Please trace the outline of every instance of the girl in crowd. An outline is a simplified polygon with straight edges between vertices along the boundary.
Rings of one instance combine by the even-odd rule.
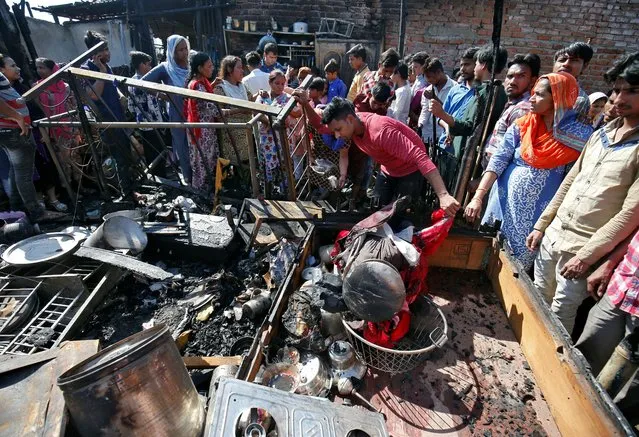
[[[192,186],[209,193],[213,191],[217,161],[220,153],[216,128],[194,128],[188,130],[188,141],[190,153],[190,163],[192,170]],[[210,93],[214,92],[213,84],[209,80],[213,75],[214,66],[209,56],[202,52],[197,52],[190,58],[190,71],[188,88],[192,90]],[[194,99],[186,99],[185,104],[188,122],[214,122],[220,118],[220,111],[215,103]]]
[[[56,193],[57,171],[49,155],[45,145],[42,143],[40,134],[37,130],[32,132],[28,140],[36,149],[35,156],[31,158],[35,164],[35,173],[32,172],[31,177],[35,177],[36,181],[36,188],[40,192],[44,194],[44,201],[39,201],[42,208],[47,206],[58,212],[66,212],[68,209],[67,205],[58,200]],[[27,91],[28,87],[21,83],[20,69],[11,57],[0,57],[0,71],[10,83],[12,88],[20,95]],[[28,111],[31,115],[32,119],[44,118],[44,114],[38,106],[33,104],[28,105]],[[12,181],[12,185],[15,180],[14,189],[21,193],[22,200],[25,202],[25,206],[29,208],[22,194],[22,188],[24,181],[19,181],[17,173]],[[9,153],[9,159],[11,163],[11,172],[16,172],[16,163]],[[19,198],[13,196],[14,201]],[[12,205],[13,209],[18,205]]]
[[[581,149],[593,131],[592,127],[575,122],[573,107],[579,94],[578,85],[574,77],[566,73],[552,73],[539,78],[530,96],[531,112],[518,120],[509,128],[499,149],[491,158],[475,195],[465,210],[465,217],[473,222],[481,212],[484,196],[490,191],[487,208],[481,223],[493,225],[496,220],[502,220],[501,231],[507,239],[516,259],[528,270],[533,266],[535,254],[527,249],[525,241],[533,226],[557,190],[565,175],[567,165],[577,160]],[[571,132],[571,139],[580,138],[581,144],[574,144],[566,139],[565,131]],[[573,120],[567,126],[564,120]]]
[[[80,166],[82,162],[79,146],[79,134],[77,130],[71,127],[51,127],[48,134],[55,146],[60,164],[67,177],[77,184],[80,184],[81,174]],[[58,115],[68,111],[76,107],[75,100],[68,85],[61,79],[49,85],[38,97],[41,107],[47,117]],[[37,58],[35,62],[38,75],[41,79],[36,84],[41,82],[59,70],[59,66],[51,59],[43,58]],[[58,121],[70,121],[70,118],[63,118]]]
[[[259,152],[260,158],[260,163],[263,165],[266,182],[282,189],[286,186],[280,170],[279,149],[282,143],[279,132],[275,132],[270,125],[267,118],[263,117],[259,124],[260,144]],[[265,97],[259,96],[256,101],[260,103],[280,107],[284,107],[292,97],[283,91],[286,86],[286,78],[284,73],[279,70],[273,70],[269,76],[269,84],[271,89]],[[301,117],[302,113],[301,109],[298,104],[286,119],[287,135],[290,135],[295,126],[297,118]],[[301,168],[301,158],[293,156],[293,162],[294,170]],[[295,138],[288,143],[292,146],[296,143]]]
[[[167,60],[154,67],[152,70],[142,77],[142,80],[165,84],[183,88],[187,86],[187,81],[189,74],[189,56],[190,48],[188,40],[184,37],[180,35],[171,35],[167,40]],[[189,148],[186,135],[186,130],[181,128],[173,128],[171,132],[172,144],[173,152],[176,156],[185,181],[190,184],[192,177],[190,161]],[[175,95],[171,95],[168,108],[169,121],[174,122],[179,122],[183,121],[183,115],[184,105],[183,98]]]
[[[235,56],[226,56],[221,63],[217,84],[214,88],[215,94],[246,101],[254,101],[255,97],[251,95],[247,88],[242,82],[244,75],[244,70],[242,62],[240,58]],[[239,159],[243,162],[248,161],[248,139],[246,131],[242,129],[232,129],[230,130],[222,131],[221,146],[222,154],[225,158],[237,163],[238,155],[237,157],[234,148],[236,148],[239,154]],[[251,112],[240,108],[233,108],[225,105],[221,105],[222,113],[227,122],[247,123],[251,117]]]

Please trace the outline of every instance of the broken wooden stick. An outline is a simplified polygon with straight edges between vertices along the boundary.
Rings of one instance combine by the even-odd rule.
[[[197,369],[210,368],[217,367],[223,365],[240,365],[242,360],[242,356],[214,356],[208,357],[188,356],[184,356],[183,359],[186,367],[190,369]]]

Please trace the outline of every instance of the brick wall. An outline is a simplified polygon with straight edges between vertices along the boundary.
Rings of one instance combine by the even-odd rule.
[[[288,26],[292,28],[293,23],[297,21],[304,21],[308,23],[310,32],[315,32],[319,29],[321,17],[345,19],[354,22],[355,26],[352,37],[360,39],[369,39],[374,36],[379,36],[382,30],[381,19],[381,0],[235,0],[235,6],[225,10],[225,14],[243,20],[252,20],[257,21],[258,30],[263,31],[270,28],[270,17],[274,18],[280,26]]]
[[[587,41],[590,37],[595,54],[591,63],[580,80],[586,92],[605,91],[609,88],[603,80],[602,76],[606,69],[622,54],[639,50],[639,2],[635,0],[611,0],[607,1],[567,0],[506,0],[502,30],[502,44],[510,54],[531,52],[536,53],[542,58],[542,72],[548,72],[552,70],[553,55],[556,50],[574,41]],[[447,69],[452,70],[463,50],[470,46],[483,44],[490,41],[492,30],[492,2],[453,0],[408,0],[407,7],[408,14],[405,47],[407,53],[423,50],[442,59]],[[386,47],[397,46],[399,25],[398,20],[392,20],[389,12],[399,18],[399,12],[397,8],[386,12]]]
[[[585,41],[590,38],[596,54],[581,80],[582,86],[589,92],[608,89],[602,78],[603,73],[619,55],[639,49],[639,0],[506,0],[501,42],[510,54],[532,52],[539,54],[542,59],[542,72],[549,72],[552,68],[552,56],[557,49],[574,41]],[[406,53],[424,50],[442,60],[449,71],[453,69],[464,49],[489,42],[492,30],[492,1],[470,0],[407,0]],[[319,27],[320,17],[341,18],[355,22],[354,38],[380,40],[383,36],[385,48],[398,46],[399,12],[399,0],[257,0],[236,0],[236,6],[228,9],[227,14],[241,19],[257,20],[260,31],[269,28],[271,15],[282,25],[291,25],[294,21],[305,19],[309,24],[310,31],[315,32]]]

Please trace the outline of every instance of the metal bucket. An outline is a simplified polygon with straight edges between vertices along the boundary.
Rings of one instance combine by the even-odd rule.
[[[76,427],[82,437],[90,437],[108,435],[133,436],[173,436],[196,437],[201,435],[205,415],[202,403],[167,327],[159,326],[135,334],[105,349],[62,374],[57,381]]]

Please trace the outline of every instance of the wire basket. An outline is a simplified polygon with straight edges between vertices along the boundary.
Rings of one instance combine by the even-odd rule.
[[[349,326],[343,318],[342,323],[359,359],[369,366],[392,375],[406,372],[413,369],[428,358],[432,351],[443,346],[448,341],[448,328],[445,316],[436,304],[426,296],[420,296],[411,306],[411,325],[408,334],[396,345],[395,349],[390,349],[376,345],[366,340]]]

